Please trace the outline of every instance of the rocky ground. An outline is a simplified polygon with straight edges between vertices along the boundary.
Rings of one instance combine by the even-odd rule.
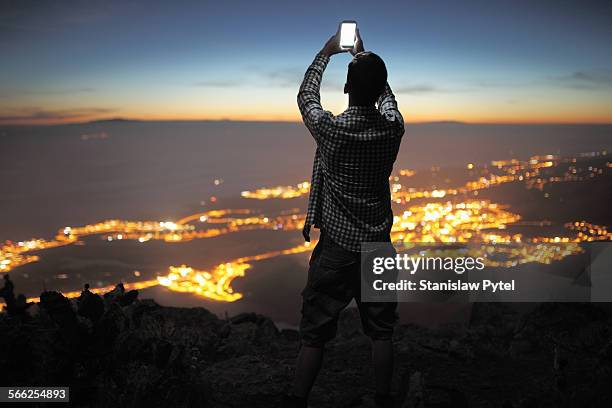
[[[277,407],[280,395],[288,390],[299,345],[297,332],[290,330],[279,331],[272,321],[264,316],[246,313],[223,320],[203,308],[186,309],[163,307],[150,300],[137,300],[129,305],[106,301],[103,315],[96,323],[75,313],[74,302],[55,294],[44,299],[34,317],[16,317],[0,313],[0,385],[69,385],[73,406],[112,407]],[[597,306],[589,304],[542,304],[527,313],[519,314],[503,304],[475,304],[469,326],[446,327],[434,330],[410,325],[399,327],[394,340],[398,357],[394,388],[400,401],[397,407],[607,407],[612,397],[612,317]],[[329,345],[323,370],[313,391],[311,408],[373,407],[369,343],[359,329],[359,321],[355,310],[349,309],[342,315],[338,338]]]

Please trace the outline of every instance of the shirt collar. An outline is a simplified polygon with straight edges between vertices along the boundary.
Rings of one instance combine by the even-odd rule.
[[[367,113],[378,112],[378,109],[373,105],[369,106],[350,106],[344,111],[347,112],[359,114],[363,114]]]

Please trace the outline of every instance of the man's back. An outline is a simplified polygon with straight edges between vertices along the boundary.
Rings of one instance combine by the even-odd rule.
[[[335,242],[351,251],[359,251],[362,242],[388,241],[393,220],[388,180],[393,167],[404,131],[404,123],[388,84],[378,101],[378,108],[371,106],[351,106],[337,117],[323,109],[320,104],[319,90],[321,77],[329,59],[318,55],[307,71],[298,96],[298,102],[304,121],[318,144],[314,162],[309,205],[304,236],[308,236],[310,225],[324,229]]]

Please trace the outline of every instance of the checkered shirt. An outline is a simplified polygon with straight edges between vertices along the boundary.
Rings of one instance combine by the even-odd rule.
[[[361,251],[361,242],[379,242],[388,241],[393,221],[389,180],[404,131],[404,122],[388,83],[376,106],[349,106],[344,112],[337,116],[323,109],[320,102],[320,87],[323,73],[329,61],[329,57],[318,54],[306,72],[297,97],[298,104],[303,120],[316,142],[317,147],[314,160],[307,215],[303,231],[305,241],[310,241],[310,227],[321,228],[338,244],[351,251]]]

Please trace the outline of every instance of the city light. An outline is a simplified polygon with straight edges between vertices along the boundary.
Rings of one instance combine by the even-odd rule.
[[[280,186],[269,188],[264,188],[253,191],[242,191],[241,196],[245,198],[257,199],[282,198],[284,199],[295,198],[308,194],[310,187],[310,182],[305,181],[294,186]]]
[[[604,167],[580,165],[580,158],[606,156],[607,152],[588,152],[575,157],[565,158],[555,155],[534,156],[525,161],[515,159],[491,161],[491,166],[468,163],[467,168],[473,179],[458,186],[447,188],[414,188],[406,178],[418,175],[414,170],[403,169],[390,178],[393,203],[397,206],[390,238],[395,242],[405,245],[425,243],[475,243],[480,253],[488,253],[492,250],[502,253],[506,251],[504,260],[489,259],[489,265],[507,267],[530,262],[551,263],[583,251],[579,244],[585,242],[612,240],[612,234],[607,227],[580,220],[564,224],[565,234],[527,236],[519,232],[509,232],[509,226],[531,225],[539,227],[552,226],[548,220],[524,220],[507,205],[473,197],[480,191],[511,182],[523,183],[527,189],[543,190],[550,183],[587,181],[602,175],[610,165],[609,160]],[[38,261],[45,250],[66,245],[82,244],[85,237],[98,236],[112,246],[117,241],[133,240],[144,245],[153,239],[173,244],[252,230],[277,230],[296,231],[303,227],[305,216],[303,209],[291,208],[276,214],[267,214],[251,209],[216,209],[189,215],[177,220],[152,221],[108,220],[86,226],[67,226],[59,229],[53,240],[38,238],[18,242],[6,241],[0,248],[0,272],[9,272],[21,266]],[[192,293],[209,299],[231,302],[243,297],[232,289],[233,280],[244,275],[254,261],[308,251],[314,246],[307,244],[223,262],[209,270],[200,270],[187,265],[170,266],[167,274],[159,276],[155,279],[129,283],[130,287],[139,288],[162,285],[173,291]],[[308,181],[292,186],[280,186],[241,192],[244,199],[275,200],[293,199],[308,194],[310,187]],[[544,170],[558,167],[564,165],[556,175],[542,174]],[[65,294],[77,297],[80,291]],[[512,244],[507,246],[494,246],[499,243]],[[440,168],[436,167],[429,170],[439,172]]]

